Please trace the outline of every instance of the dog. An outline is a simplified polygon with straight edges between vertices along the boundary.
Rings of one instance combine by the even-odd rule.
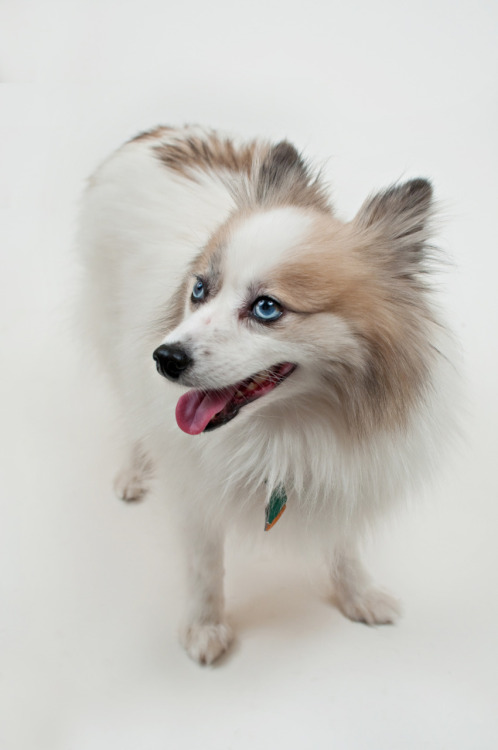
[[[187,552],[189,604],[180,638],[189,656],[201,664],[212,664],[229,646],[233,636],[224,611],[223,550],[226,530],[237,525],[245,536],[268,531],[275,544],[287,539],[318,552],[326,562],[336,605],[349,619],[370,624],[394,623],[399,614],[398,600],[373,585],[362,565],[359,550],[362,537],[372,524],[430,477],[441,461],[452,415],[451,338],[441,320],[430,285],[435,253],[429,243],[434,205],[432,186],[427,179],[412,179],[369,196],[350,222],[336,217],[322,177],[289,142],[239,142],[216,131],[188,125],[182,128],[160,127],[136,136],[105,161],[90,179],[83,200],[79,245],[83,260],[85,321],[94,345],[121,399],[130,458],[115,482],[118,495],[129,502],[144,497],[154,474],[160,491],[172,499]]]

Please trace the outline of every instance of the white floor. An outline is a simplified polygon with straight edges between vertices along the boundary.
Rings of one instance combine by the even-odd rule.
[[[5,83],[0,88],[0,233],[0,455],[2,607],[0,617],[0,747],[4,750],[112,750],[289,748],[494,750],[498,745],[498,551],[496,279],[497,144],[495,18],[491,5],[436,1],[410,10],[389,2],[346,9],[333,3],[268,7],[257,1],[249,12],[220,3],[217,10],[194,1],[184,10],[149,0],[142,3],[37,3],[5,1],[0,12]],[[157,122],[196,120],[252,135],[286,136],[324,160],[342,216],[351,216],[368,192],[403,176],[432,175],[443,209],[440,243],[456,262],[441,281],[449,319],[463,346],[468,398],[462,410],[465,437],[458,455],[426,497],[379,532],[366,552],[377,580],[402,598],[405,613],[398,626],[372,629],[348,622],[329,604],[324,571],[311,561],[280,559],[271,551],[271,534],[261,549],[238,554],[233,542],[227,553],[227,603],[238,638],[232,651],[215,667],[202,669],[188,660],[176,642],[176,627],[183,600],[181,560],[165,499],[154,494],[138,507],[127,507],[114,498],[111,486],[121,453],[113,438],[113,409],[109,393],[83,362],[69,321],[75,274],[72,245],[78,197],[85,177],[108,151],[135,132]]]

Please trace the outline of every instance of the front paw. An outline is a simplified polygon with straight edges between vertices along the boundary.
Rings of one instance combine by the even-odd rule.
[[[119,499],[129,503],[137,502],[142,500],[148,492],[148,484],[146,479],[143,474],[139,470],[132,468],[128,468],[121,471],[116,477],[114,483],[114,489]]]
[[[371,625],[393,624],[399,619],[401,611],[400,605],[398,601],[388,593],[376,588],[371,588],[359,593],[353,595],[342,593],[337,599],[337,604],[339,608],[345,616],[354,621],[360,622]]]
[[[199,664],[208,665],[212,663],[222,655],[228,648],[233,639],[232,629],[225,623],[218,624],[192,624],[185,627],[180,634],[180,641],[190,657]]]

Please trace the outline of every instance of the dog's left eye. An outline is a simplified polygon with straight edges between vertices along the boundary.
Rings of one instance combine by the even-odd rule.
[[[205,297],[206,293],[206,289],[203,279],[198,278],[193,288],[192,293],[192,301],[202,301]]]
[[[261,297],[252,305],[252,313],[255,318],[263,322],[272,322],[280,318],[283,313],[283,310],[280,304],[275,300],[269,297]]]

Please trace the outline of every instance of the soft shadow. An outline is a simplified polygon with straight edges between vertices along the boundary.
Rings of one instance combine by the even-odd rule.
[[[235,636],[233,641],[230,646],[225,653],[220,656],[217,660],[210,665],[206,668],[215,670],[223,667],[230,663],[235,656],[240,652],[241,648],[240,640]]]
[[[264,629],[281,631],[284,627],[286,632],[298,634],[334,627],[341,620],[341,615],[333,605],[331,596],[327,597],[300,582],[287,582],[284,586],[280,585],[268,586],[268,582],[260,592],[248,594],[247,598],[233,597],[229,602],[228,616],[236,632],[242,635],[251,631]]]

